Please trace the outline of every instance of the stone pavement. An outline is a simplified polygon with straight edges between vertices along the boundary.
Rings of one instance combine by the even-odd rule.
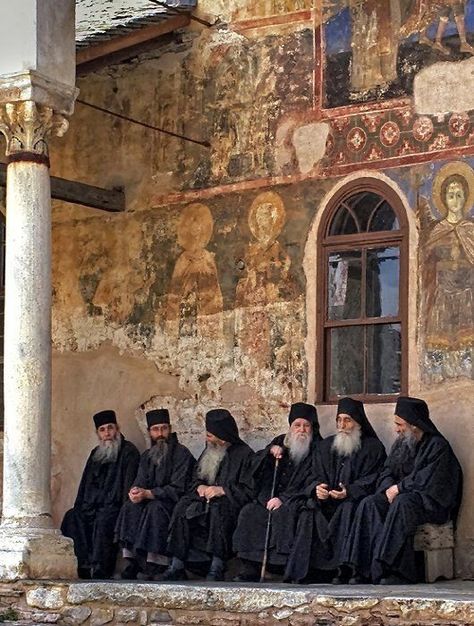
[[[22,581],[17,583],[0,585],[0,622],[3,613],[12,608],[16,621],[3,622],[12,626],[31,626],[35,624],[56,624],[60,626],[176,626],[190,624],[201,626],[432,626],[464,626],[474,623],[474,581],[456,581],[408,586],[341,586],[323,585],[291,586],[282,584],[182,583],[138,583],[122,581],[86,582]],[[7,616],[12,621],[13,614]]]

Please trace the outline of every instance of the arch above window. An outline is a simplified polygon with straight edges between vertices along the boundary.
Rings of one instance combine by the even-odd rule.
[[[406,377],[407,225],[401,201],[392,189],[377,179],[363,178],[342,188],[333,198],[321,223],[318,241],[319,284],[317,290],[319,295],[317,328],[318,342],[318,401],[336,401],[339,396],[350,395],[368,400],[390,401],[406,389]]]

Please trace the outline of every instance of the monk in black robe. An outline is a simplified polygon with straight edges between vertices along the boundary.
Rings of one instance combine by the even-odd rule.
[[[74,507],[66,513],[61,526],[62,533],[74,540],[74,548],[78,563],[78,574],[80,578],[95,578],[102,579],[112,577],[115,567],[117,547],[114,543],[114,529],[120,509],[125,500],[136,473],[139,461],[139,452],[133,444],[126,440],[120,432],[115,412],[110,409],[97,413],[93,417],[100,444],[93,449],[88,459],[83,473]]]
[[[363,500],[355,516],[354,523],[345,548],[346,560],[356,571],[351,583],[371,581],[375,583],[390,584],[416,582],[419,577],[417,569],[413,542],[417,527],[425,523],[442,524],[455,519],[460,505],[462,492],[462,473],[460,465],[449,444],[430,419],[428,407],[424,401],[416,398],[399,397],[395,410],[395,429],[398,435],[379,480],[376,494]]]
[[[192,569],[198,564],[210,564],[206,578],[211,581],[224,579],[225,562],[232,554],[232,537],[240,509],[251,500],[251,486],[246,481],[249,466],[254,456],[252,449],[240,439],[236,423],[232,415],[225,409],[210,410],[206,415],[206,447],[198,460],[191,492],[182,498],[176,507],[171,521],[168,548],[173,557],[171,564],[163,576],[163,580],[182,580],[186,578],[185,563]]]
[[[195,461],[188,448],[179,443],[176,435],[171,428],[168,409],[156,409],[146,412],[147,427],[152,446],[142,454],[137,475],[129,492],[129,501],[123,505],[116,526],[116,537],[123,549],[123,555],[128,562],[121,574],[122,579],[135,579],[152,580],[160,574],[168,563],[168,559],[166,555],[167,545],[168,527],[174,507],[178,501],[190,488]],[[146,558],[145,565],[142,572],[141,564],[142,556]]]
[[[294,544],[285,573],[285,579],[297,582],[304,580],[310,572],[322,581],[332,576],[334,583],[344,582],[351,574],[343,566],[342,548],[346,537],[349,532],[358,503],[366,496],[375,491],[377,479],[386,457],[385,450],[366,416],[362,402],[349,398],[341,398],[338,404],[336,422],[338,433],[321,441],[317,448],[317,452],[313,457],[313,474],[306,488],[307,502],[300,514]]]
[[[263,450],[258,453],[252,466],[249,483],[254,483],[254,500],[242,509],[233,539],[234,550],[241,559],[242,565],[240,573],[234,580],[240,582],[258,581],[265,548],[265,540],[270,516],[270,532],[268,544],[267,561],[269,568],[277,572],[285,566],[290,552],[295,529],[298,510],[293,499],[296,495],[300,495],[312,469],[312,455],[315,444],[321,439],[316,407],[301,402],[292,405],[288,419],[290,427],[287,433],[279,435]],[[275,471],[275,464],[278,459],[278,465]]]

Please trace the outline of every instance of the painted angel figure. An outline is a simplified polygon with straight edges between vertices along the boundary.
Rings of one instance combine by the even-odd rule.
[[[424,280],[426,335],[426,344],[429,349],[458,350],[474,346],[474,222],[469,217],[469,213],[474,203],[474,172],[468,164],[461,162],[453,162],[442,167],[433,183],[433,202],[442,216],[440,220],[434,217],[426,200],[421,206],[419,212],[422,229],[426,234],[422,243],[424,266]]]

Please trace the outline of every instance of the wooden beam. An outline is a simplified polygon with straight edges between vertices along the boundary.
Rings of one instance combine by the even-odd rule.
[[[109,40],[102,43],[79,49],[76,54],[76,64],[77,66],[108,55],[115,52],[136,46],[142,43],[159,37],[180,28],[188,26],[190,22],[190,18],[189,14],[181,14],[173,17],[164,18],[161,22],[133,31],[126,35]]]
[[[51,197],[54,199],[81,205],[110,212],[121,212],[125,211],[125,195],[123,191],[117,190],[110,190],[97,187],[76,181],[72,181],[52,176],[51,179]],[[0,187],[6,187],[6,164],[0,162]]]

